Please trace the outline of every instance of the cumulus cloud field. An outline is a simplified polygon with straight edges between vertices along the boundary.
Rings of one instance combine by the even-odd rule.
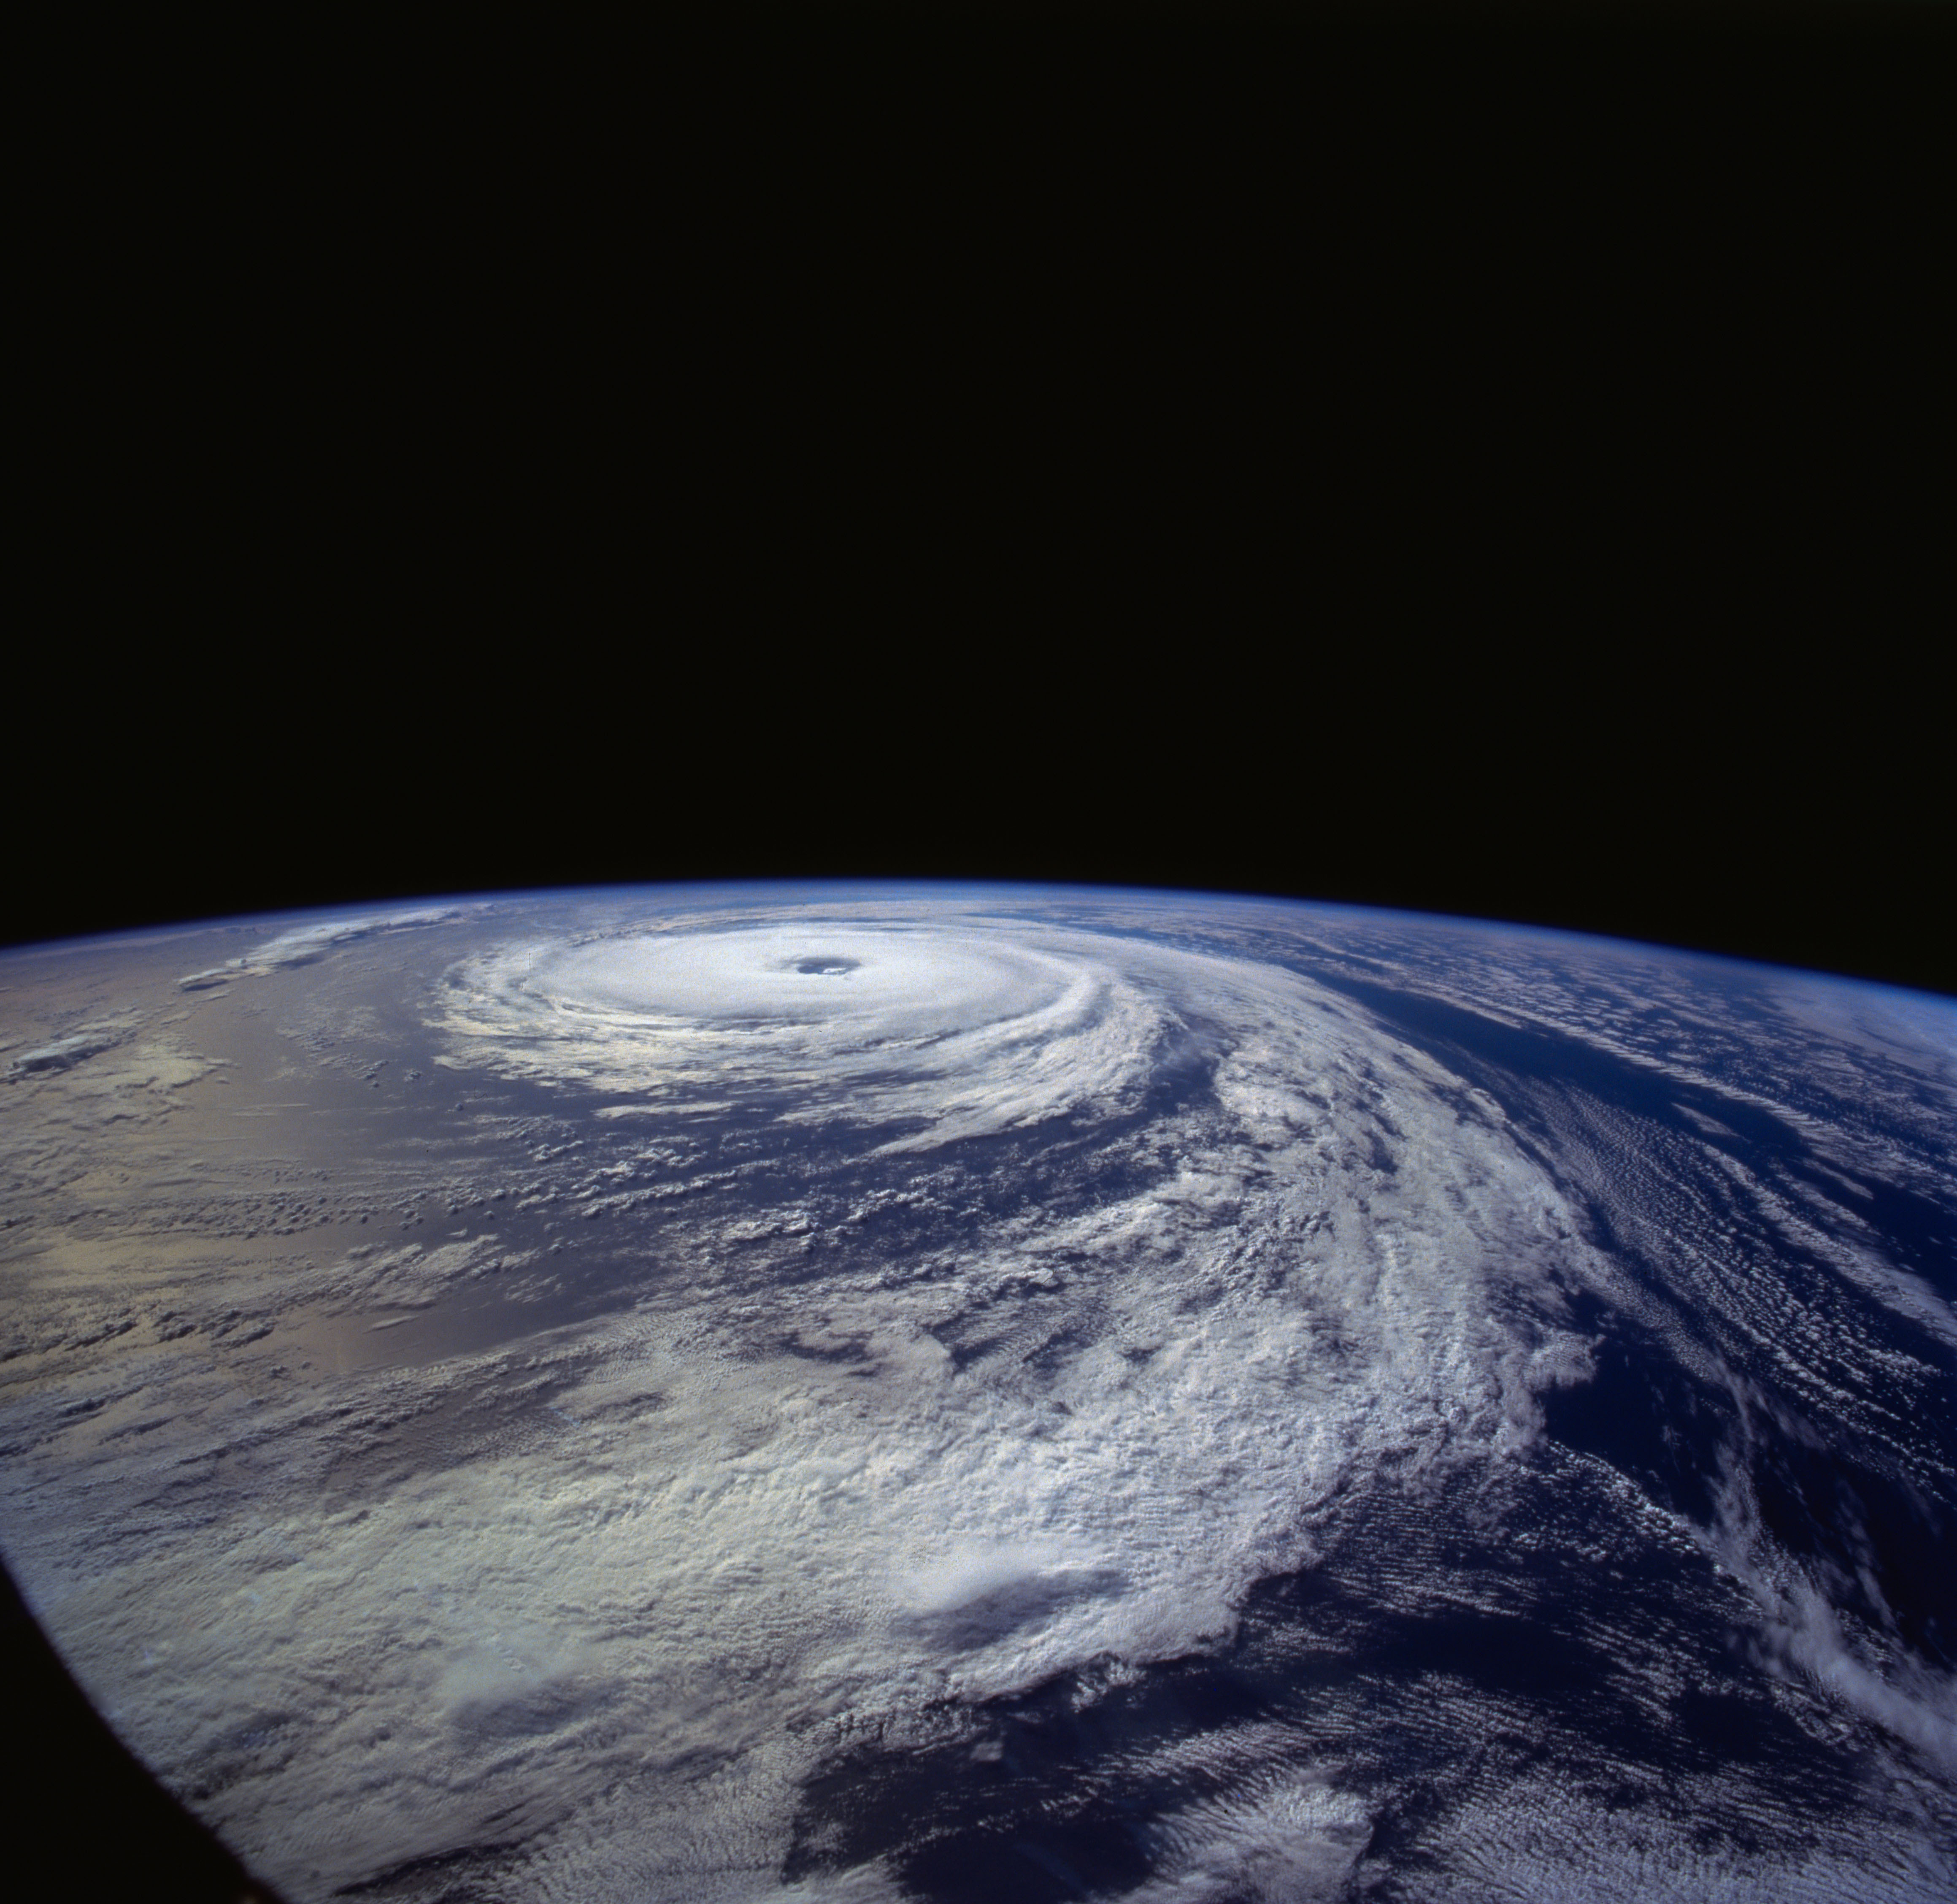
[[[1734,1006],[1630,954],[1285,908],[1165,898],[905,893],[566,896],[285,925],[251,943],[102,956],[84,973],[21,966],[3,1122],[14,1347],[0,1390],[0,1545],[83,1682],[162,1777],[292,1897],[887,1899],[982,1894],[1005,1871],[1028,1896],[1254,1897],[1624,1894],[1917,1897],[1948,1843],[1957,1778],[1957,1703],[1931,1590],[1903,1572],[1886,1504],[1914,1499],[1931,1543],[1952,1510],[1949,1283],[1846,1179],[1936,1211],[1949,1188],[1951,1067],[1920,1020],[1780,980]],[[1848,1449],[1861,1535],[1791,1532],[1785,1501],[1821,1498],[1791,1449]],[[1755,1716],[1766,1744],[1725,1765],[1682,1744],[1715,1695]],[[1644,1368],[1658,1425],[1614,1453],[1583,1411]],[[1716,1136],[1771,1118],[1805,1140],[1794,1176]],[[1567,1684],[1491,1672],[1510,1645],[1570,1662]],[[1555,1080],[1554,1040],[1611,1068]],[[1814,1053],[1799,1079],[1779,1075],[1791,1026]],[[1838,1072],[1862,1121],[1814,1096]]]

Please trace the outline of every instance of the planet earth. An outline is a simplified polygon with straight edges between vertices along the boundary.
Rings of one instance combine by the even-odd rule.
[[[156,1778],[294,1904],[314,1900],[895,1900],[1917,1899],[1957,1892],[1957,1004],[1931,995],[1625,944],[1437,919],[1206,895],[1003,887],[773,885],[518,894],[197,926],[17,950],[0,958],[1,1552],[71,1674]]]

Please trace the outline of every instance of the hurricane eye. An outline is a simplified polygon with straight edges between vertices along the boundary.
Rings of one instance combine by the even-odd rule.
[[[814,956],[796,961],[793,969],[798,973],[807,976],[843,976],[857,969],[861,962],[848,957]]]

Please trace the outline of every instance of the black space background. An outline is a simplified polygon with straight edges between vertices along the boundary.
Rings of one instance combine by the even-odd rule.
[[[102,44],[77,61],[43,147],[48,429],[25,521],[49,587],[14,658],[10,941],[247,910],[542,884],[815,874],[1112,881],[1279,893],[1546,922],[1957,989],[1947,911],[1950,718],[1951,9],[1870,7],[1648,9],[731,9],[601,46],[476,26],[443,43]]]
[[[1294,894],[1551,922],[1957,990],[1950,927],[1952,221],[1952,8],[1864,5],[714,8],[607,40],[476,16],[385,36],[316,16],[255,26],[93,22],[23,68],[25,219],[17,227],[16,616],[1,672],[8,788],[0,944],[248,911],[545,884],[816,875],[1095,881]],[[71,1895],[235,1896],[236,1880],[139,1797],[27,1626],[9,1616],[1,1651],[21,1750],[5,1783],[12,1842],[48,1849]]]

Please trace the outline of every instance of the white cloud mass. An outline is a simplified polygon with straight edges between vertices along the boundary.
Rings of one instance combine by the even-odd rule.
[[[17,1184],[20,1349],[1,1400],[0,1541],[88,1689],[160,1774],[296,1901],[365,1884],[384,1897],[859,1899],[930,1893],[926,1865],[810,1794],[950,1753],[973,1780],[1016,1778],[1029,1700],[1139,1711],[1169,1674],[1279,1646],[1260,1583],[1314,1582],[1437,1631],[1526,1626],[1517,1561],[1620,1580],[1663,1557],[1709,1631],[1750,1634],[1764,1683],[1802,1687],[1789,1726],[1854,1729],[1895,1789],[1783,1852],[1694,1836],[1693,1814],[1631,1804],[1551,1760],[1456,1793],[1433,1842],[1440,1895],[1624,1895],[1693,1844],[1671,1895],[1911,1896],[1949,1826],[1957,1754],[1950,1677],[1768,1533],[1747,1468],[1744,1353],[1784,1358],[1787,1390],[1884,1437],[1925,1499],[1950,1502],[1950,1479],[1802,1331],[1886,1328],[1892,1396],[1925,1393],[1949,1301],[1843,1218],[1776,1204],[1576,1091],[1551,1115],[1368,1005],[1359,981],[1454,1009],[1467,961],[1339,915],[1197,901],[897,894],[593,896],[295,925],[232,966],[125,988],[129,1031],[190,1056],[141,1137],[77,1118],[89,1071],[50,1036],[17,1061],[0,1138]],[[1137,1735],[1095,1776],[1181,1795],[1137,1815],[1148,1899],[1335,1896],[1382,1871],[1401,1801],[1371,1744],[1383,1701],[1329,1743],[1268,1716]],[[1612,1369],[1611,1316],[1631,1317],[1703,1391],[1712,1493],[1663,1492],[1548,1429]],[[1516,1698],[1443,1649],[1396,1694],[1471,1737],[1503,1738]],[[1686,1711],[1695,1694],[1683,1658],[1586,1623],[1627,1708]],[[1282,1627],[1286,1659],[1342,1657],[1343,1699],[1374,1683],[1348,1597]],[[1598,1015],[1563,963],[1556,985],[1484,982],[1476,995],[1545,1039]],[[1804,1223],[1832,1292],[1767,1290],[1759,1252]],[[1035,1835],[1026,1881],[1088,1896],[1109,1883]],[[1636,1224],[1665,1232],[1690,1303],[1629,1268]],[[1712,1770],[1677,1773],[1715,1814],[1768,1802]],[[1750,1232],[1693,1202],[1746,1192]],[[1731,1116],[1772,1094],[1727,1083]],[[1838,1128],[1829,1155],[1868,1169]]]

